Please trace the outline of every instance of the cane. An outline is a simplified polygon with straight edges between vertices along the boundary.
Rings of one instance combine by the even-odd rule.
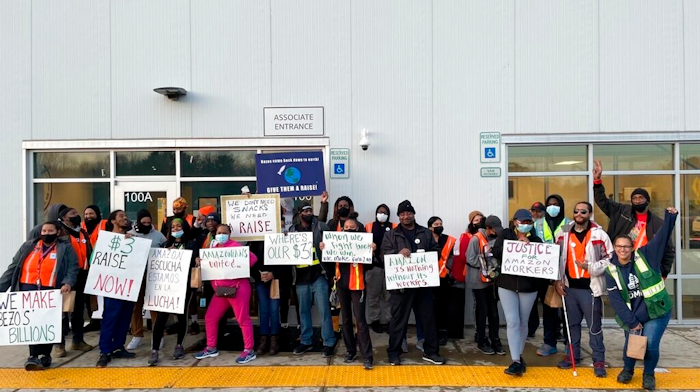
[[[571,340],[570,330],[569,326],[568,317],[565,301],[564,296],[562,296],[562,300],[564,313],[565,317],[565,323],[566,327],[569,346],[569,352],[573,370],[573,376],[576,377],[577,375],[576,367],[575,362],[573,348]]]

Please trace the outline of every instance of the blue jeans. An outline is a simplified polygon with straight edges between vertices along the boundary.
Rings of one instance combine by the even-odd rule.
[[[109,354],[124,346],[127,334],[131,321],[131,316],[133,312],[134,302],[110,298],[105,297],[103,313],[102,326],[100,333],[99,345],[101,354]]]
[[[672,313],[669,310],[668,314],[660,318],[651,320],[643,324],[642,335],[647,337],[647,345],[644,362],[644,374],[653,374],[659,360],[660,355],[659,348],[661,339],[669,322]],[[629,336],[629,332],[625,331],[625,344],[623,350],[623,356],[624,368],[633,371],[636,363],[636,359],[628,358],[626,354]]]
[[[260,334],[264,336],[271,335],[278,335],[280,327],[280,299],[270,299],[270,286],[259,282],[256,285],[256,292],[259,304],[259,312]]]
[[[311,310],[314,301],[321,317],[321,328],[323,341],[323,345],[327,347],[335,347],[336,340],[333,329],[329,299],[329,285],[324,276],[319,276],[312,284],[296,284],[296,290],[298,299],[301,322],[301,343],[305,345],[312,345],[313,330]]]

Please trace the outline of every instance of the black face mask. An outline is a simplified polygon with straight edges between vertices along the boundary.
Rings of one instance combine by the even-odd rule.
[[[152,227],[151,225],[144,225],[140,223],[138,223],[137,226],[139,233],[146,234],[147,234],[151,231]]]
[[[485,229],[486,227],[485,220],[482,220],[477,226],[477,228],[481,229]]]
[[[439,227],[434,227],[433,230],[435,234],[439,236],[443,233],[444,229],[445,228],[441,226]]]
[[[90,233],[92,233],[95,228],[97,227],[100,222],[100,220],[96,219],[86,219],[86,222],[85,220],[87,231]]]
[[[57,234],[43,234],[45,235],[41,235],[41,239],[45,245],[48,245],[54,243],[57,239]]]
[[[338,213],[339,217],[346,218],[348,217],[350,213],[350,209],[346,207],[344,207],[339,209],[338,208]]]
[[[302,214],[301,216],[301,220],[302,220],[307,223],[308,223],[312,222],[313,218],[313,215],[308,215]]]
[[[646,203],[638,204],[632,204],[632,208],[635,212],[640,213],[644,211],[649,205],[649,202],[644,202]]]
[[[80,226],[81,221],[82,221],[80,216],[78,215],[75,216],[68,219],[76,228]]]

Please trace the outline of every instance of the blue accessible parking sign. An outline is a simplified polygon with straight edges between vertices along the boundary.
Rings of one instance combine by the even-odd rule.
[[[343,163],[337,163],[335,164],[334,165],[334,174],[340,175],[345,174],[345,164]]]

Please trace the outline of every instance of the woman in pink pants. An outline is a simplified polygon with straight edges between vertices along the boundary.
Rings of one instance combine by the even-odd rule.
[[[218,287],[237,287],[234,297],[213,296],[210,303],[205,316],[207,347],[200,353],[195,355],[195,359],[201,359],[218,356],[217,343],[219,322],[231,307],[242,331],[244,342],[244,350],[236,361],[240,364],[244,364],[256,359],[254,348],[254,335],[252,322],[249,313],[249,304],[251,296],[251,286],[248,278],[238,279],[216,280],[212,281],[212,286],[216,293]],[[222,224],[217,227],[214,247],[237,247],[242,245],[229,238],[231,233],[229,226]],[[257,257],[250,252],[250,267],[257,263]]]

